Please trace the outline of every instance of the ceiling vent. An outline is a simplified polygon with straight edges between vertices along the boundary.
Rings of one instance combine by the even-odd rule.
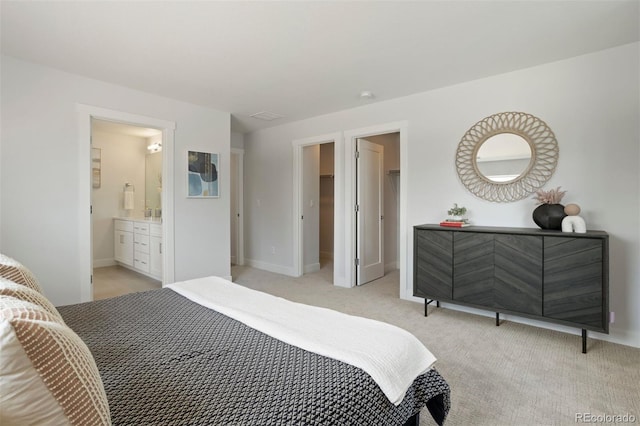
[[[273,113],[269,112],[263,111],[251,115],[251,117],[262,120],[267,121],[271,121],[276,119],[283,118],[283,116],[278,114]]]

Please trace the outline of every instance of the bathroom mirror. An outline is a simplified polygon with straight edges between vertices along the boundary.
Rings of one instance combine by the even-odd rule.
[[[146,207],[151,208],[155,216],[156,209],[160,213],[161,205],[162,179],[162,152],[156,152],[152,153],[147,153],[145,159],[145,189]]]
[[[522,199],[533,193],[547,182],[555,170],[559,152],[555,136],[549,127],[541,120],[530,114],[519,112],[506,112],[492,115],[478,122],[467,131],[458,145],[456,156],[456,166],[458,175],[465,187],[475,195],[488,201],[501,202],[508,202]]]

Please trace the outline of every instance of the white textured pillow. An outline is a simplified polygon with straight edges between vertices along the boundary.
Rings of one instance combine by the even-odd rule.
[[[25,301],[30,302],[42,307],[48,312],[56,316],[56,317],[60,322],[64,323],[62,318],[53,304],[42,294],[26,286],[14,282],[4,278],[0,277],[0,296],[7,296],[16,298]]]
[[[44,293],[34,274],[27,268],[15,259],[0,253],[0,276],[15,282],[15,283],[24,285],[37,291],[42,294]]]
[[[0,296],[0,382],[0,422],[3,426],[33,424],[70,425],[111,425],[110,416],[105,391],[95,362],[89,350],[80,337],[54,315],[37,305],[8,296]]]

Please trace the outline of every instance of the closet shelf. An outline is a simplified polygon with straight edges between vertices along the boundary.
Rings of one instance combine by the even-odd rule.
[[[400,170],[398,169],[391,169],[387,171],[387,174],[390,175],[398,175],[400,174]]]
[[[332,174],[322,174],[321,173],[320,178],[334,178],[334,175]]]

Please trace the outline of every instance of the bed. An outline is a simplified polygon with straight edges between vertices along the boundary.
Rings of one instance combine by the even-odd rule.
[[[174,289],[164,288],[94,302],[58,307],[58,311],[65,324],[79,336],[89,349],[97,367],[108,403],[109,422],[115,425],[170,424],[205,425],[418,425],[420,410],[426,406],[436,423],[443,424],[450,406],[450,390],[446,382],[433,367],[415,378],[399,400],[393,403],[372,376],[361,368],[333,358],[315,353],[273,337],[219,311],[195,302]]]

